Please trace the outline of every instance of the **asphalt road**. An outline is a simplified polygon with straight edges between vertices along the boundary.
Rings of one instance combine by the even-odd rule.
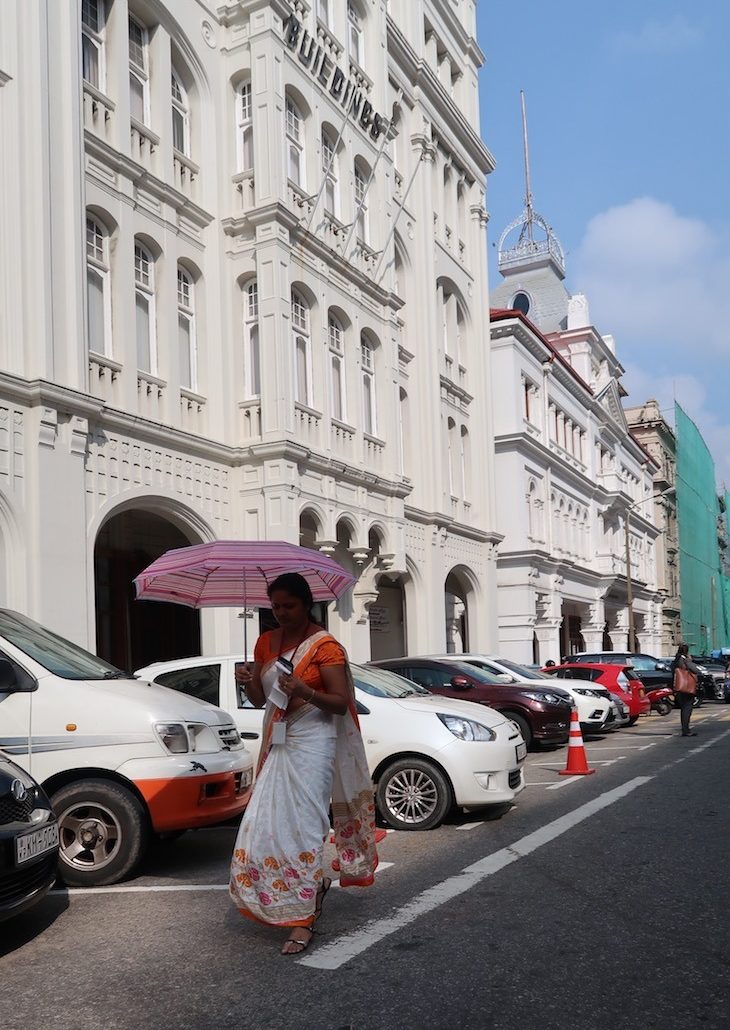
[[[123,887],[94,892],[56,892],[31,914],[0,926],[0,1021],[4,1030],[95,1027],[124,1030],[141,1027],[258,1030],[365,1030],[445,1028],[496,1030],[722,1028],[730,1027],[730,811],[730,709],[707,705],[694,718],[697,737],[679,738],[677,714],[640,720],[636,726],[587,743],[595,776],[559,778],[566,749],[529,754],[526,787],[514,807],[485,820],[483,813],[460,814],[430,834],[390,833],[380,846],[382,867],[372,890],[330,892],[316,945],[297,960],[278,955],[282,934],[247,924],[231,907],[225,889],[234,829],[198,831],[152,851],[140,877]]]

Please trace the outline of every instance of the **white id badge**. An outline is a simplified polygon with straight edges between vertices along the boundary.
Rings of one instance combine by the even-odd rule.
[[[273,722],[272,731],[272,745],[285,744],[286,738],[286,723],[282,721]]]

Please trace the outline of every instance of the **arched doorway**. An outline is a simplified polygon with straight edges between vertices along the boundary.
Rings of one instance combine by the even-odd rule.
[[[186,546],[201,541],[191,539],[177,526],[162,516],[149,511],[129,509],[112,516],[102,527],[95,542],[94,561],[97,654],[119,667],[130,672],[154,661],[199,655],[201,645],[199,612],[184,606],[160,602],[135,600],[133,580],[143,569],[167,550]]]
[[[468,652],[469,648],[469,618],[468,603],[471,587],[463,574],[456,570],[452,570],[447,577],[445,583],[445,611],[447,652],[450,654]]]

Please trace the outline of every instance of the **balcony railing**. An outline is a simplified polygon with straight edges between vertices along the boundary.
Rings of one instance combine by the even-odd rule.
[[[242,212],[247,212],[253,209],[255,205],[255,183],[253,169],[238,173],[233,176],[232,180],[236,193],[238,210]]]
[[[295,428],[298,440],[312,446],[318,446],[320,442],[320,427],[322,417],[320,413],[315,411],[307,406],[297,402],[295,404]]]
[[[339,421],[333,419],[331,427],[331,450],[340,458],[353,462],[356,460],[355,447],[355,440],[356,432],[354,428]]]
[[[166,383],[152,374],[138,369],[137,377],[138,411],[140,416],[158,422],[163,421],[163,417]]]
[[[239,426],[240,438],[244,443],[250,441],[260,439],[262,430],[261,419],[261,405],[260,398],[258,397],[238,403],[239,415]]]
[[[131,153],[132,159],[145,167],[150,171],[155,172],[157,164],[157,152],[160,141],[159,137],[146,126],[132,118],[130,122]]]
[[[365,467],[382,470],[385,452],[385,442],[368,434],[364,434],[363,439],[363,458]]]
[[[177,189],[191,199],[196,199],[199,168],[191,159],[177,150],[173,150],[173,172],[174,184]]]
[[[187,388],[180,388],[180,420],[181,428],[196,435],[205,435],[206,429],[206,398]]]
[[[103,139],[110,143],[113,129],[113,115],[115,108],[114,102],[88,82],[83,82],[83,111],[84,127],[90,130]]]
[[[112,406],[120,406],[120,381],[122,365],[110,358],[94,353],[89,354],[89,390],[92,396],[99,398],[106,404]]]

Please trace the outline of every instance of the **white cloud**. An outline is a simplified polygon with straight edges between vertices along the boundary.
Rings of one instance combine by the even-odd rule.
[[[710,408],[708,402],[708,392],[705,384],[692,374],[678,372],[676,376],[657,375],[637,365],[627,365],[623,384],[630,393],[625,402],[628,407],[637,406],[650,399],[656,399],[664,417],[670,424],[674,425],[674,404],[676,400],[698,427],[715,460],[717,481],[719,486],[730,485],[730,424],[727,420],[727,413],[724,409],[719,413]]]
[[[631,360],[658,358],[665,364],[687,363],[688,347],[693,360],[727,355],[730,333],[724,314],[724,302],[730,281],[730,253],[721,234],[701,221],[678,214],[672,206],[644,196],[593,217],[574,259],[574,274],[578,289],[589,297],[593,321],[631,347]]]
[[[623,30],[613,34],[610,40],[611,48],[620,54],[643,55],[666,55],[681,52],[698,45],[704,38],[704,28],[695,22],[691,22],[682,15],[677,14],[664,20],[649,20],[633,31]]]

